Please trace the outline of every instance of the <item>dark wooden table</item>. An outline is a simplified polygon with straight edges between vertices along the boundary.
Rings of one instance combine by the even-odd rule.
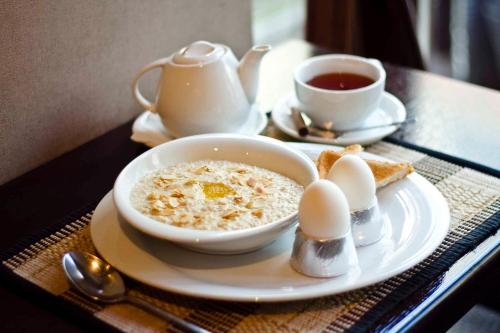
[[[145,150],[144,146],[130,141],[131,121],[112,131],[0,187],[0,213],[4,230],[0,235],[0,251],[7,249],[19,240],[44,228],[84,205],[102,196],[110,190],[119,171],[131,160]],[[438,151],[483,165],[485,171],[498,174],[500,170],[500,93],[495,91],[427,73],[385,64],[387,72],[387,90],[402,100],[406,106],[409,115],[416,117],[417,121],[400,129],[391,138]],[[428,331],[444,330],[464,314],[466,310],[486,296],[499,294],[498,281],[500,277],[498,248],[499,238],[498,233],[485,241],[475,250],[456,263],[436,285],[413,296],[406,302],[414,308],[402,317],[393,318],[397,323],[397,328],[410,328]],[[1,276],[0,305],[1,312],[0,331],[8,332],[49,330],[53,332],[82,332],[94,329],[96,324],[65,310],[61,304],[50,300],[36,288],[28,288],[11,279]],[[277,48],[267,59],[263,69],[260,103],[270,109],[275,100],[292,88],[291,71],[296,64],[318,51],[302,41],[290,41]],[[284,135],[271,129],[273,135],[287,139]]]

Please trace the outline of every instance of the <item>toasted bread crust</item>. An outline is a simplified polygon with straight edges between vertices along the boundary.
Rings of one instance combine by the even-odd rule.
[[[396,163],[384,162],[372,160],[366,160],[366,161],[373,173],[375,178],[377,188],[380,188],[403,178],[407,175],[414,171],[414,169],[412,165],[408,163]]]
[[[413,166],[409,163],[395,163],[372,160],[365,160],[371,169],[375,179],[377,188],[380,188],[405,177],[407,175],[414,171]],[[358,153],[364,149],[359,145],[347,146],[344,150],[338,152],[326,150],[321,153],[316,163],[321,180],[326,178],[330,169],[337,160],[344,155],[347,154]]]
[[[328,150],[322,151],[317,160],[316,165],[321,179],[325,179],[330,169],[337,159],[346,154],[352,153],[353,154],[360,152],[364,149],[360,144],[351,145],[346,147],[341,151],[336,152]]]

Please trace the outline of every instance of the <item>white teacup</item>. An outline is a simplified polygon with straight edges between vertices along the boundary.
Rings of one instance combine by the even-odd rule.
[[[385,85],[386,74],[379,60],[350,55],[335,54],[313,57],[305,61],[296,69],[294,74],[295,90],[300,110],[306,113],[316,125],[323,127],[330,127],[335,130],[349,130],[359,126],[376,110],[379,105]],[[318,88],[306,83],[317,76],[330,73],[351,73],[371,78],[374,82],[367,86],[358,89],[342,90],[333,90]]]

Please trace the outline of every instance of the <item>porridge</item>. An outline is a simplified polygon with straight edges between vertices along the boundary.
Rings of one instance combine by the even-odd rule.
[[[295,181],[278,173],[262,168],[241,163],[218,160],[199,160],[201,161],[179,163],[151,173],[141,178],[132,190],[130,200],[136,210],[160,222],[179,227],[202,230],[236,230],[250,228],[266,224],[285,217],[297,210],[299,201],[304,189]]]

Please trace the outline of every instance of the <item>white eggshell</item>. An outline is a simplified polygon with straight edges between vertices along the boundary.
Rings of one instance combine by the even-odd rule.
[[[372,172],[366,161],[355,155],[344,155],[333,164],[327,176],[327,179],[332,181],[340,187],[346,196],[351,211],[356,211],[366,209],[370,207],[375,203],[376,197],[376,183]]]
[[[333,239],[345,236],[350,230],[350,214],[347,200],[339,187],[333,183],[327,180],[319,180],[310,184],[305,190],[299,204],[299,221],[302,231],[307,235],[314,238],[323,239]]]

